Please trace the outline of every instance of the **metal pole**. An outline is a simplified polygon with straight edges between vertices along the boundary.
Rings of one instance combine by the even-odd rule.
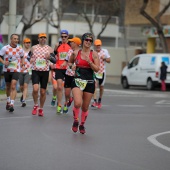
[[[9,0],[9,18],[8,22],[9,20],[8,26],[9,24],[8,37],[8,42],[10,42],[10,38],[11,34],[15,33],[16,29],[16,7],[17,1],[15,0]]]

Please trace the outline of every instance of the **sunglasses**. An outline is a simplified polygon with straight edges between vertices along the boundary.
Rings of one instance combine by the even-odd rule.
[[[67,38],[67,36],[61,36],[61,38]]]
[[[90,42],[92,43],[92,39],[85,39],[85,41]]]
[[[41,39],[44,38],[45,39],[47,37],[40,37]]]
[[[30,44],[32,42],[25,42],[26,44]]]

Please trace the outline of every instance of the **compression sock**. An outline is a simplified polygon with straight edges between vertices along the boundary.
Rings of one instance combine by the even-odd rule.
[[[73,107],[73,116],[75,121],[78,121],[79,119],[79,114],[80,108],[77,108]]]
[[[85,111],[82,111],[81,118],[81,125],[84,125],[88,115],[88,111],[84,112]]]

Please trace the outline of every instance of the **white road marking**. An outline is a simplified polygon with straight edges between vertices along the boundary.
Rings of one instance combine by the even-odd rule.
[[[166,100],[160,100],[161,101],[158,101],[154,104],[164,104]]]
[[[158,147],[170,152],[170,148],[162,144],[156,140],[157,137],[162,135],[169,134],[170,134],[170,131],[166,131],[168,132],[164,132],[152,135],[147,138],[151,143]]]
[[[124,107],[146,107],[143,105],[119,105],[117,106]]]

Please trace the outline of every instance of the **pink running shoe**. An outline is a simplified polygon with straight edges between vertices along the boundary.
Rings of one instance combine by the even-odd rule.
[[[71,97],[67,103],[67,107],[70,107],[73,101],[73,97]]]
[[[36,115],[38,110],[38,106],[34,105],[32,112],[32,115]]]
[[[102,106],[101,102],[98,103],[98,108],[100,109]]]
[[[93,102],[91,105],[91,107],[95,108],[99,107],[98,106],[97,102]]]
[[[38,112],[38,116],[44,117],[42,116],[44,116],[43,109],[39,109]]]
[[[79,127],[79,131],[81,134],[85,134],[86,133],[84,125],[80,125]]]
[[[78,127],[79,123],[78,121],[74,121],[72,127],[72,131],[76,133],[78,131]]]

